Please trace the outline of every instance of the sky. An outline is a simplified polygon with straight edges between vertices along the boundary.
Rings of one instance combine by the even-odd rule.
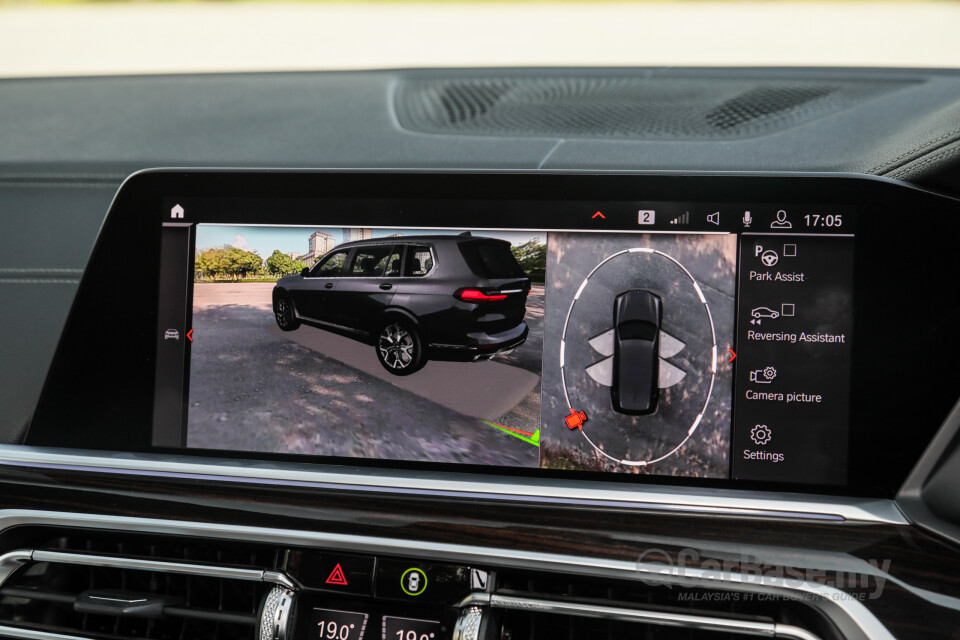
[[[327,227],[317,226],[305,227],[229,225],[220,225],[198,224],[196,247],[199,250],[227,245],[231,245],[248,251],[252,251],[264,258],[269,257],[276,248],[285,253],[307,254],[308,250],[308,238],[314,231],[321,230],[331,234],[338,244],[343,241],[342,227]],[[516,246],[536,237],[546,241],[546,232],[478,231],[473,234],[507,240]],[[455,234],[460,231],[443,230],[373,229],[374,238],[400,233],[407,236],[414,235]]]

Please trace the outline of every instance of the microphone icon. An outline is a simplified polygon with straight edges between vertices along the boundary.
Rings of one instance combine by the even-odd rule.
[[[744,227],[750,227],[750,225],[752,221],[752,219],[750,211],[746,211],[742,219],[742,220]]]

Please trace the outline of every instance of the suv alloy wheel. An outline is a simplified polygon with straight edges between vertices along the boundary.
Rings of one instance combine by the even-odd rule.
[[[295,313],[292,300],[286,295],[282,295],[278,295],[274,303],[274,309],[276,321],[281,330],[286,331],[292,331],[296,329],[300,326],[300,322]]]
[[[425,363],[423,344],[417,331],[409,322],[396,318],[390,318],[383,322],[378,333],[376,348],[377,357],[382,365],[392,374],[402,376],[411,374],[419,370]]]

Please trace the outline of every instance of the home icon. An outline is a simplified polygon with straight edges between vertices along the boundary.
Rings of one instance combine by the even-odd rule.
[[[183,219],[184,215],[184,208],[178,204],[171,208],[171,216],[170,214],[171,219]]]

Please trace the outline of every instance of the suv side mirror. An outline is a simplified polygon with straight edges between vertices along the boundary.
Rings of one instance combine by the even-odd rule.
[[[300,274],[302,277],[306,277],[309,273],[309,269],[308,267],[304,267],[301,271]]]

